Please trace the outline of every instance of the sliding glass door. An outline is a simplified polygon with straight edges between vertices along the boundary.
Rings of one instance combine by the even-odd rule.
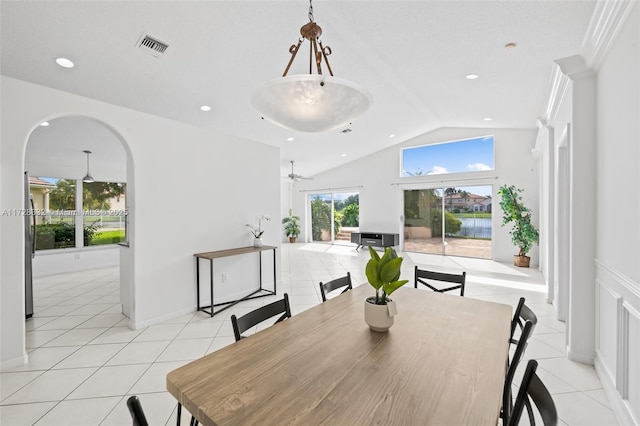
[[[350,244],[351,232],[358,232],[359,222],[359,194],[356,192],[333,192],[331,193],[322,193],[309,195],[309,208],[311,220],[311,240],[314,242],[330,242],[335,243]]]
[[[492,258],[491,239],[492,186],[472,186],[470,187],[453,187],[413,190],[404,190],[404,251],[482,258]]]

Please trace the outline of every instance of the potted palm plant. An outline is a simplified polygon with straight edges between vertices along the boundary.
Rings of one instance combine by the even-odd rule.
[[[375,296],[370,297],[365,300],[365,321],[373,331],[382,332],[387,331],[393,325],[396,308],[394,303],[388,296],[403,285],[409,280],[400,280],[401,265],[403,260],[403,257],[398,257],[394,249],[390,247],[386,247],[382,257],[369,245],[370,258],[365,269],[368,282],[375,290]]]
[[[292,214],[292,209],[289,209],[289,216],[282,219],[283,228],[284,230],[285,236],[289,237],[290,243],[295,243],[297,238],[301,231],[298,221],[301,219],[297,216]]]
[[[522,198],[520,194],[523,190],[511,185],[503,185],[498,192],[501,196],[500,206],[503,211],[503,220],[502,227],[512,222],[512,228],[509,234],[511,235],[513,244],[520,249],[518,254],[514,256],[514,265],[521,267],[530,267],[530,258],[527,254],[534,243],[538,243],[539,237],[539,232],[535,226],[531,223],[531,210],[522,204]]]

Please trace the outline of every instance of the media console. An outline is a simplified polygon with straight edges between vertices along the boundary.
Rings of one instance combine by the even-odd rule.
[[[357,244],[356,250],[363,246],[384,247],[388,247],[395,246],[399,245],[399,234],[381,233],[376,233],[362,232],[360,233],[351,233],[351,242]]]

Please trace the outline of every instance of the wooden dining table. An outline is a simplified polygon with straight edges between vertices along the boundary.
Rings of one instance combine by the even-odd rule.
[[[501,405],[501,398],[507,363],[512,307],[507,305],[406,287],[399,288],[392,296],[398,306],[394,325],[385,333],[371,331],[364,321],[364,300],[375,292],[367,283],[336,297],[170,372],[166,380],[168,390],[202,425],[370,425],[496,425]]]

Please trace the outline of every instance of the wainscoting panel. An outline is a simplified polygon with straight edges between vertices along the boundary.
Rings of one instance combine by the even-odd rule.
[[[618,335],[617,330],[619,326],[620,311],[619,306],[621,305],[622,297],[611,289],[603,285],[600,280],[596,280],[596,351],[602,362],[602,366],[609,377],[607,378],[618,387],[618,358],[619,354],[618,349]]]
[[[623,359],[623,363],[625,374],[623,378],[623,399],[626,399],[627,406],[631,413],[632,417],[636,420],[636,424],[640,424],[640,312],[625,303],[623,306],[624,313],[623,313],[625,329],[625,348]]]
[[[621,424],[633,424],[640,425],[640,284],[596,259],[596,353],[595,366],[606,393]]]

